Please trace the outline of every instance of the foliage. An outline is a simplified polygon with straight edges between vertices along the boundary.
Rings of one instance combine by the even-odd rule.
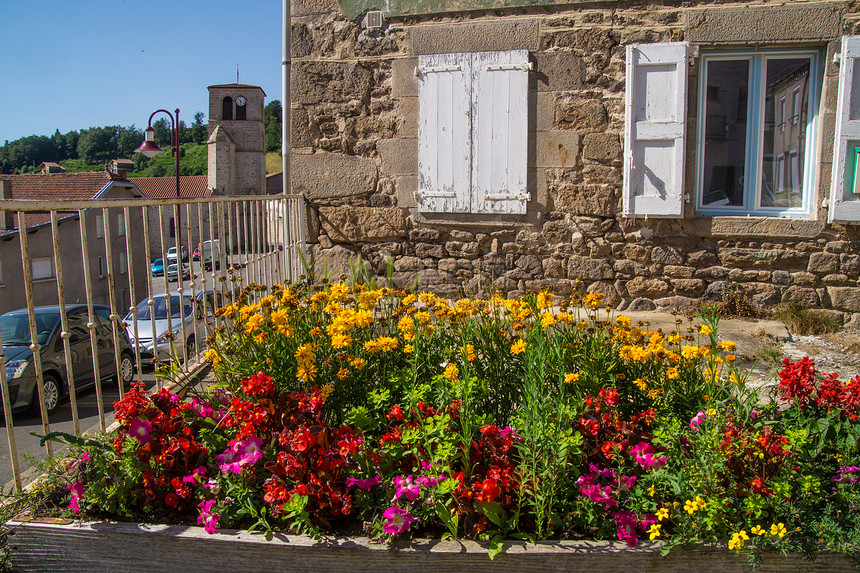
[[[795,302],[789,302],[779,305],[774,312],[774,317],[779,320],[785,323],[787,328],[792,334],[804,336],[809,335],[815,335],[831,333],[838,330],[838,326],[834,320],[827,316],[808,309]]]
[[[265,106],[264,111],[265,147],[265,152],[280,151],[282,142],[282,108],[280,100],[273,100]]]
[[[168,146],[165,153],[161,153],[151,158],[147,158],[141,154],[135,154],[135,171],[130,175],[134,177],[139,176],[152,177],[175,176],[175,159]],[[180,147],[180,175],[206,175],[208,168],[208,149],[205,144],[201,145],[190,143],[183,143]]]
[[[584,538],[621,540],[632,546],[643,539],[660,540],[663,552],[697,542],[719,542],[754,559],[762,549],[805,553],[831,549],[856,554],[860,548],[859,377],[843,385],[835,375],[820,375],[810,359],[785,363],[775,399],[765,407],[735,365],[734,342],[719,339],[719,314],[706,306],[686,330],[654,331],[603,308],[600,293],[557,302],[546,292],[515,299],[447,301],[429,293],[413,294],[359,283],[322,285],[250,286],[233,303],[217,311],[222,324],[207,354],[219,383],[185,403],[165,390],[149,396],[138,387],[116,405],[120,429],[97,444],[80,445],[62,486],[70,512],[197,523],[207,528],[242,527],[272,533],[285,530],[311,534],[362,530],[379,541],[412,534],[488,540],[491,558],[503,548],[502,539]]]

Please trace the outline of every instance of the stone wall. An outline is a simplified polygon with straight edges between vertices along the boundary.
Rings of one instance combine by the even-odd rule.
[[[860,33],[860,13],[851,2],[764,1],[752,2],[613,2],[486,10],[453,14],[388,17],[384,31],[370,31],[347,19],[332,0],[300,0],[293,3],[291,124],[292,191],[304,193],[309,200],[308,239],[319,272],[323,260],[335,276],[345,270],[348,257],[361,254],[382,277],[389,257],[394,259],[394,279],[406,287],[420,274],[421,288],[448,295],[474,295],[493,287],[513,296],[545,288],[565,296],[575,288],[603,292],[622,309],[685,308],[701,299],[719,299],[727,285],[739,284],[756,306],[769,307],[784,300],[835,310],[837,319],[860,313],[860,231],[857,226],[827,225],[826,199],[829,193],[838,70],[832,59],[842,33]],[[621,216],[622,148],[626,44],[686,40],[695,48],[719,45],[814,45],[826,50],[814,218],[697,217],[688,203],[684,219],[629,219]],[[528,48],[534,65],[529,88],[529,186],[532,198],[525,216],[429,215],[417,212],[414,194],[417,189],[418,86],[414,71],[419,54]],[[687,192],[693,194],[698,59],[693,60],[689,75]]]

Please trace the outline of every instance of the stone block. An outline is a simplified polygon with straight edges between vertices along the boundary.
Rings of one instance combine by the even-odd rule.
[[[372,194],[376,189],[378,174],[376,164],[370,159],[333,153],[318,153],[311,155],[294,155],[291,159],[292,178],[291,184],[295,193],[305,193],[310,200],[341,198]]]
[[[405,97],[400,99],[397,105],[398,120],[397,129],[397,135],[401,138],[418,138],[418,132],[419,102],[417,97]]]
[[[588,286],[586,292],[590,294],[596,293],[600,293],[604,294],[603,304],[608,305],[617,306],[622,300],[617,291],[613,283],[609,281],[597,281]]]
[[[417,201],[415,194],[418,188],[418,175],[407,175],[405,176],[400,176],[396,178],[395,195],[398,207],[407,208],[413,208],[417,207]]]
[[[546,278],[566,278],[567,274],[564,261],[560,259],[549,257],[542,260],[543,273]]]
[[[392,84],[392,97],[405,97],[410,96],[417,97],[419,88],[418,79],[415,74],[415,70],[418,62],[418,58],[402,58],[393,60],[391,64]]]
[[[593,280],[606,280],[614,278],[614,272],[609,263],[604,260],[593,259],[575,255],[568,260],[568,277],[572,279]]]
[[[313,145],[314,135],[311,127],[307,110],[300,108],[292,108],[290,116],[291,134],[291,143],[292,147],[308,147]]]
[[[831,300],[831,304],[834,309],[841,310],[848,312],[860,312],[860,288],[856,287],[827,287],[827,291]]]
[[[536,136],[536,154],[535,165],[539,168],[547,167],[556,168],[572,167],[576,165],[579,152],[580,138],[578,133],[570,132],[549,131],[551,132],[538,132]]]
[[[545,34],[541,43],[544,50],[555,47],[560,48],[572,48],[588,54],[600,51],[607,52],[617,45],[617,41],[609,29],[597,27],[586,27],[580,29],[559,31]]]
[[[700,297],[705,292],[706,284],[702,279],[675,279],[670,281],[673,289],[676,294],[689,297]]]
[[[803,271],[797,273],[792,274],[793,284],[803,287],[815,287],[817,280],[817,276],[811,273]]]
[[[344,103],[354,100],[369,102],[373,79],[373,73],[369,67],[355,63],[323,61],[298,61],[293,64],[291,79],[291,98],[293,102],[304,104],[333,103]]]
[[[830,253],[814,253],[810,255],[807,271],[811,273],[816,273],[825,274],[834,273],[838,271],[840,263],[839,255]]]
[[[729,271],[728,279],[733,282],[750,282],[758,280],[760,271],[752,270],[747,270],[736,268],[734,268]]]
[[[761,239],[766,237],[792,240],[815,239],[825,230],[827,224],[822,221],[804,219],[765,217],[726,217],[697,217],[684,221],[685,226],[690,234],[703,237],[723,237],[733,240],[746,237]]]
[[[583,157],[603,163],[610,163],[614,161],[622,159],[622,148],[618,133],[591,133],[585,135],[583,145]]]
[[[656,305],[654,301],[648,298],[643,297],[639,297],[631,301],[624,310],[631,312],[635,312],[652,311],[656,310]]]
[[[417,243],[418,242],[437,242],[445,236],[442,231],[430,228],[417,228],[409,231],[408,237],[409,241]]]
[[[442,245],[425,243],[419,243],[415,245],[415,256],[422,258],[442,258],[446,256],[445,250]]]
[[[750,268],[778,268],[791,270],[796,269],[804,269],[808,266],[809,254],[794,250],[784,249],[738,248],[728,248],[719,250],[719,256],[724,266]]]
[[[556,97],[554,93],[548,92],[541,92],[537,94],[536,125],[535,129],[538,131],[548,131],[554,129],[556,113],[555,111],[556,101]]]
[[[349,273],[349,261],[356,256],[356,253],[340,245],[336,245],[328,249],[316,248],[313,252],[313,261],[314,271],[318,276],[322,276],[323,270],[326,270],[333,279]]]
[[[728,278],[730,271],[728,268],[717,266],[713,266],[702,269],[699,269],[695,271],[694,277],[703,279],[709,281],[722,281]]]
[[[620,275],[625,275],[629,277],[636,276],[640,276],[648,274],[648,267],[641,263],[632,260],[622,259],[618,259],[613,262],[613,270]]]
[[[643,263],[648,263],[650,256],[650,250],[642,245],[628,244],[623,247],[623,256],[627,259]]]
[[[321,224],[324,230],[334,241],[358,243],[369,241],[376,241],[395,240],[404,238],[407,233],[405,210],[398,208],[380,208],[366,207],[337,206],[333,207],[320,207],[319,212]]]
[[[781,293],[779,288],[771,284],[763,283],[749,283],[744,285],[744,293],[749,298],[752,305],[758,308],[770,308],[781,301]]]
[[[311,54],[313,46],[313,37],[310,29],[306,24],[294,22],[291,27],[291,33],[290,37],[291,45],[291,54],[293,58],[304,58]]]
[[[600,100],[590,99],[584,99],[579,97],[567,96],[557,100],[554,109],[555,116],[554,121],[558,128],[573,130],[581,134],[602,132],[606,129],[609,120],[606,108]]]
[[[575,184],[547,170],[547,189],[553,206],[558,210],[569,214],[612,217],[616,213],[617,200],[615,193],[615,188],[607,185],[593,185]]]
[[[450,53],[513,50],[523,49],[536,52],[539,46],[539,21],[535,19],[526,20],[508,20],[489,22],[471,22],[439,25],[417,26],[410,29],[410,37],[413,55]]]
[[[840,254],[840,264],[841,272],[852,278],[858,277],[860,274],[860,255],[856,255],[845,253]]]
[[[398,257],[394,262],[394,272],[411,271],[423,270],[424,266],[419,257],[413,256]]]
[[[337,0],[292,0],[290,4],[291,12],[291,16],[305,16],[319,14],[330,14],[339,12],[340,9]]]
[[[479,254],[479,246],[477,242],[448,241],[445,245],[445,250],[453,257],[466,258],[471,259],[476,258]]]
[[[695,309],[699,303],[698,298],[694,298],[676,295],[657,299],[653,301],[656,306],[658,311],[671,313],[676,311],[685,313]]]
[[[694,267],[670,265],[663,266],[663,274],[668,277],[682,279],[688,279],[693,278],[695,271]],[[653,251],[652,256],[653,258]]]
[[[538,91],[566,91],[578,89],[582,87],[585,75],[585,67],[581,58],[571,52],[539,52],[535,54],[535,72],[531,76],[537,84]]]
[[[735,7],[717,8],[689,11],[686,20],[685,40],[697,43],[718,44],[752,44],[756,45],[791,42],[820,42],[824,39],[838,38],[842,32],[842,8],[835,3],[817,3],[800,6],[780,5],[753,7],[747,6],[742,9]]]
[[[382,139],[376,142],[376,147],[380,155],[381,161],[381,170],[384,175],[417,175],[418,171],[418,139]]]
[[[642,297],[646,297],[651,298],[665,296],[669,290],[669,286],[665,281],[657,279],[651,279],[643,277],[636,277],[626,282],[626,289],[630,296],[635,298]]]
[[[651,250],[651,261],[658,264],[673,265],[684,265],[685,257],[684,251],[677,247],[669,246],[657,246]]]
[[[785,289],[781,297],[782,302],[795,302],[800,304],[805,307],[815,307],[820,305],[820,298],[815,289],[802,287],[797,285],[793,285]],[[839,287],[828,287],[831,288],[841,288]]]

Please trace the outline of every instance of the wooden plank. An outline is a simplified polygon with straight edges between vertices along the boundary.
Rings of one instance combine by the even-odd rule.
[[[510,571],[543,573],[547,571],[592,572],[667,571],[698,573],[704,568],[727,573],[751,571],[746,559],[717,546],[702,546],[693,550],[675,550],[665,558],[659,556],[660,542],[644,542],[634,549],[620,542],[598,541],[564,541],[533,544],[513,541],[506,544],[507,552],[490,561],[485,544],[472,541],[444,541],[421,539],[399,542],[391,546],[375,543],[366,538],[348,538],[332,537],[315,540],[302,536],[278,535],[268,542],[259,534],[229,530],[209,535],[200,527],[99,522],[78,522],[72,525],[31,522],[10,522],[13,568],[20,572],[53,571],[60,572],[173,571],[180,567],[190,571],[272,571],[365,573],[467,570],[471,573]],[[854,571],[850,559],[845,555],[822,554],[812,563],[800,556],[766,553],[757,571],[765,573],[799,570],[810,572]]]

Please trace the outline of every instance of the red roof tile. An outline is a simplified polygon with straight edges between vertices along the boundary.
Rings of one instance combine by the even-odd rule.
[[[175,177],[135,177],[128,180],[132,182],[138,187],[145,197],[150,198],[167,198],[176,196],[176,190]],[[180,189],[181,197],[205,197],[211,195],[211,191],[208,187],[208,177],[204,175],[200,176],[180,176]]]
[[[0,179],[12,181],[12,199],[69,200],[92,199],[112,180],[120,180],[117,176],[112,176],[105,171],[95,172],[44,174],[16,175],[0,175]]]

